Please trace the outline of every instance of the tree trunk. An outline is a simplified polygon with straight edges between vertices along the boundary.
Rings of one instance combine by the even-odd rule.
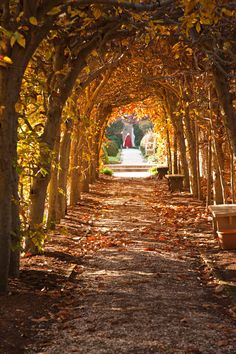
[[[176,107],[176,105],[175,98],[170,96],[167,91],[166,93],[165,91],[165,97],[167,110],[176,135],[177,137],[180,154],[181,166],[184,176],[185,176],[184,183],[185,188],[189,190],[189,174],[187,157],[185,140],[184,133],[182,117],[174,115],[174,107]]]
[[[70,198],[69,205],[72,206],[76,205],[80,199],[81,198],[80,194],[81,190],[80,182],[81,174],[81,169],[82,147],[82,141],[81,134],[82,134],[81,130],[82,126],[80,122],[78,122],[74,125],[73,132],[71,151],[70,156],[71,154],[70,163]]]
[[[230,154],[230,177],[231,191],[232,199],[232,203],[235,203],[236,200],[235,195],[235,160],[232,149],[231,151]]]
[[[82,170],[81,187],[81,191],[84,192],[89,192],[90,188],[89,184],[90,180],[90,173],[89,164],[89,160],[87,156],[84,156],[82,160]]]
[[[223,120],[225,128],[228,132],[233,152],[234,152],[234,156],[236,156],[236,113],[233,104],[233,97],[231,93],[230,92],[229,79],[225,76],[223,74],[215,65],[213,68],[213,73],[215,85],[215,87],[218,97],[220,103],[224,111],[225,115],[223,115]]]
[[[8,94],[12,94],[8,91],[7,70],[4,68],[0,68],[0,141],[0,212],[0,292],[4,292],[7,291],[10,259],[11,235],[12,219],[12,187],[11,180],[13,183],[12,176],[12,169],[14,161],[13,161],[15,154],[13,156],[12,135],[14,122],[16,118],[7,98]]]
[[[49,191],[48,202],[48,211],[47,226],[50,228],[54,229],[57,222],[60,220],[58,216],[58,181],[59,167],[58,169],[59,162],[60,140],[61,136],[59,128],[56,139],[53,154],[53,161],[51,169],[51,176],[48,191]]]
[[[175,121],[176,131],[177,135],[178,142],[180,154],[181,166],[183,173],[185,177],[184,184],[185,188],[189,190],[190,186],[189,177],[189,173],[187,156],[186,149],[185,139],[184,135],[182,118],[176,118],[178,119],[173,118]]]
[[[169,170],[169,174],[172,174],[173,169],[172,162],[171,147],[170,138],[170,134],[168,124],[168,119],[165,107],[163,104],[164,115],[165,119],[166,131],[166,136],[167,152],[167,158]]]
[[[178,172],[178,148],[177,137],[175,132],[174,130],[173,145],[173,174],[178,174],[179,170]]]
[[[18,115],[15,110],[15,106],[18,100],[23,76],[28,63],[34,52],[37,48],[50,29],[50,25],[46,25],[31,31],[27,31],[26,45],[24,49],[17,43],[11,47],[8,41],[4,42],[6,46],[5,55],[10,55],[14,65],[7,67],[0,66],[0,160],[0,256],[0,291],[6,291],[8,283],[9,263],[11,260],[10,270],[12,275],[17,275],[19,271],[19,250],[15,249],[20,243],[20,226],[19,215],[18,192],[18,178],[16,169],[17,161],[17,131]],[[11,234],[14,237],[12,241],[13,249],[10,254],[11,238]]]
[[[222,124],[220,120],[213,120],[213,112],[212,97],[211,90],[210,88],[208,94],[210,113],[210,122],[212,133],[212,139],[214,151],[214,170],[216,183],[217,187],[217,192],[214,194],[217,196],[217,200],[222,200],[223,204],[225,201],[225,191],[224,168],[224,154],[222,148],[222,143],[217,141],[219,140],[220,134],[221,129],[220,129]],[[226,132],[229,133],[229,132],[226,128]],[[221,132],[222,136],[223,132]],[[220,184],[220,186],[217,185]],[[215,138],[217,137],[218,139]]]
[[[69,166],[70,149],[71,145],[71,136],[73,124],[73,122],[71,119],[67,119],[65,123],[64,132],[61,143],[60,150],[60,161],[59,165],[60,167],[59,171],[58,184],[58,218],[59,220],[64,217],[66,213],[67,203],[67,181]]]
[[[213,185],[214,199],[214,203],[217,204],[224,204],[224,193],[223,193],[221,181],[219,173],[219,166],[218,161],[216,156],[216,152],[214,150],[213,158],[214,156],[213,163],[214,167],[213,180]]]
[[[59,134],[61,114],[61,102],[56,102],[53,99],[49,108],[48,118],[44,130],[44,132],[41,137],[40,158],[40,162],[41,164],[38,169],[37,174],[33,177],[33,182],[30,193],[30,215],[29,219],[30,229],[33,230],[38,228],[42,226],[43,222],[45,203],[47,192],[47,188],[50,180],[51,168],[52,153],[56,139],[57,135]]]
[[[11,250],[10,257],[9,272],[9,276],[14,277],[19,277],[20,257],[21,240],[20,229],[19,207],[18,182],[18,175],[15,169],[16,168],[13,168],[12,175],[13,180],[12,187],[13,194],[12,209],[12,221],[11,242]]]
[[[199,196],[198,183],[197,161],[196,156],[197,158],[196,143],[196,137],[192,128],[193,124],[191,124],[189,112],[189,108],[187,105],[185,108],[184,120],[185,124],[185,132],[188,145],[189,158],[190,178],[191,192],[192,190],[193,197],[197,198]]]
[[[209,136],[208,141],[208,145],[207,164],[207,189],[206,204],[207,208],[212,202],[212,144],[211,133],[211,129],[209,125],[209,132],[208,136]]]

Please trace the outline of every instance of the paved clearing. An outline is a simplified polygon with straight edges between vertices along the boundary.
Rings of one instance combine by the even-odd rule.
[[[88,205],[96,205],[89,232],[91,243],[96,232],[114,241],[108,247],[93,254],[85,256],[73,274],[68,295],[69,300],[65,301],[67,315],[64,321],[56,320],[46,334],[39,325],[36,337],[37,345],[29,347],[26,353],[33,353],[68,354],[72,353],[95,354],[106,354],[193,353],[232,354],[236,352],[236,327],[226,310],[222,295],[217,293],[217,288],[202,277],[200,259],[200,254],[207,247],[218,247],[212,237],[210,225],[206,218],[203,206],[186,194],[169,194],[166,181],[155,181],[151,179],[114,179],[102,180],[93,187],[93,192],[86,197]],[[73,210],[73,215],[76,222],[76,215]]]
[[[121,156],[121,165],[132,166],[138,166],[147,165],[148,163],[144,158],[140,150],[138,149],[122,149]],[[127,178],[144,178],[150,176],[150,172],[146,171],[138,171],[134,172],[129,170],[130,171],[114,172],[114,176],[116,177]]]
[[[145,162],[141,152],[139,149],[134,149],[130,148],[132,149],[122,149],[121,158],[121,164],[128,165],[140,165],[148,163],[146,162]]]

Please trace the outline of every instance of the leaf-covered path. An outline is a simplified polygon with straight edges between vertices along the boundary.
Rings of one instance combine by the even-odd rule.
[[[99,182],[87,201],[87,205],[96,205],[87,238],[96,245],[96,237],[107,238],[107,247],[91,255],[87,254],[74,272],[64,302],[66,316],[63,318],[63,308],[60,308],[61,315],[52,324],[47,333],[39,331],[35,339],[38,343],[28,348],[27,353],[41,352],[46,353],[86,353],[90,354],[113,353],[141,354],[156,353],[223,353],[235,353],[236,341],[236,327],[224,308],[223,299],[218,297],[211,286],[204,280],[200,271],[200,253],[211,236],[211,231],[201,204],[193,200],[187,195],[171,195],[167,190],[166,181],[132,179],[110,179]],[[68,226],[72,219],[76,222],[76,214],[73,210],[63,223]],[[212,238],[212,247],[217,247],[214,242]]]

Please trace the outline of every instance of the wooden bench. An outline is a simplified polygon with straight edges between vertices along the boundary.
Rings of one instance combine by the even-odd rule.
[[[214,235],[218,237],[220,244],[223,249],[236,249],[236,204],[220,204],[218,205],[211,205],[208,207],[210,212],[212,213],[213,221],[213,227]]]
[[[168,179],[168,185],[171,192],[178,191],[182,191],[183,189],[183,187],[184,175],[176,174],[172,174],[174,175],[168,175],[164,176]]]
[[[167,167],[169,166],[157,166],[157,175],[158,179],[163,179],[167,173],[169,168]]]

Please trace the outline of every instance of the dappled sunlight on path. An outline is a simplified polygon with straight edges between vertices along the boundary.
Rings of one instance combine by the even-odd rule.
[[[231,354],[235,353],[236,341],[235,335],[236,329],[231,319],[226,314],[211,289],[206,287],[199,271],[199,251],[206,246],[211,233],[209,224],[204,216],[204,209],[200,202],[195,201],[187,194],[169,194],[166,181],[161,181],[134,179],[112,179],[102,180],[94,186],[92,193],[85,197],[98,204],[91,220],[88,236],[95,243],[97,234],[108,240],[107,247],[92,255],[88,254],[82,260],[79,269],[75,274],[67,294],[66,306],[69,313],[64,321],[55,322],[45,344],[43,338],[39,336],[42,353],[52,353],[125,354],[174,353]],[[31,348],[30,353],[38,352]]]

